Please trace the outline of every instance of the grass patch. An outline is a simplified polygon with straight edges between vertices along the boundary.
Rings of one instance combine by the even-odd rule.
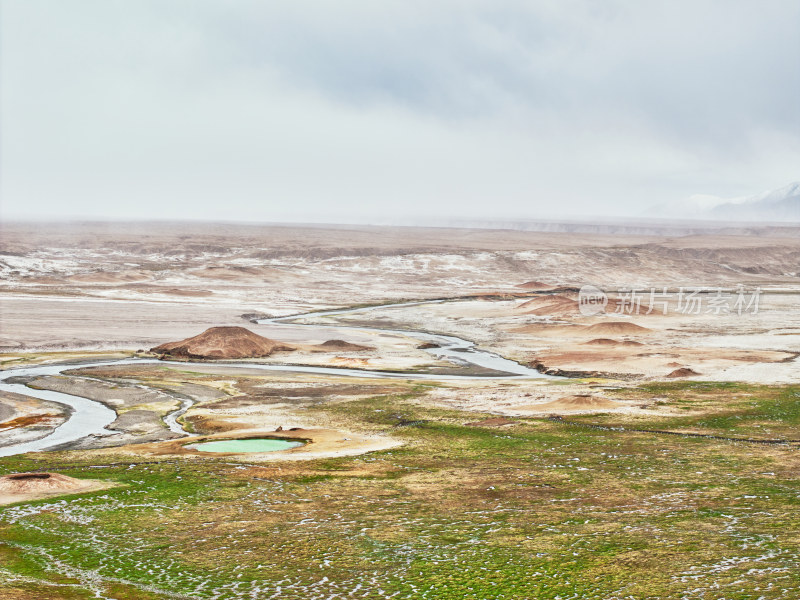
[[[791,448],[756,447],[710,440],[573,428],[542,419],[522,418],[517,425],[501,428],[465,426],[483,415],[425,405],[425,386],[413,385],[406,392],[304,407],[312,413],[359,429],[388,432],[406,442],[402,447],[361,456],[253,465],[230,463],[222,459],[170,460],[145,465],[128,456],[112,457],[101,467],[73,452],[0,459],[1,472],[62,468],[67,475],[115,480],[128,485],[81,496],[46,500],[0,509],[0,560],[7,575],[0,577],[0,594],[21,589],[12,577],[37,577],[53,584],[76,583],[78,588],[53,588],[61,591],[98,589],[111,598],[169,598],[178,593],[198,599],[279,598],[582,598],[796,598],[800,585],[796,566],[800,548],[800,488],[797,453]],[[792,403],[798,388],[684,383],[643,386],[628,393],[643,398],[664,397],[668,405],[686,402],[687,416],[656,418],[646,425],[748,431],[766,427],[789,432],[800,418]]]
[[[686,414],[642,415],[605,414],[570,417],[571,421],[612,424],[633,428],[661,429],[675,431],[690,431],[735,437],[751,437],[757,439],[800,439],[800,386],[792,385],[772,386],[738,383],[694,382],[676,382],[672,383],[654,383],[616,392],[619,396],[647,401],[655,408],[669,408],[681,411]]]

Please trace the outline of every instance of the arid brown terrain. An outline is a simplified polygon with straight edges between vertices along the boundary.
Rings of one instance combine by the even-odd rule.
[[[142,348],[193,336],[211,326],[243,325],[242,317],[283,315],[358,304],[415,299],[444,298],[533,292],[523,284],[536,281],[539,291],[593,283],[612,290],[624,286],[660,287],[665,286],[761,286],[783,290],[797,290],[800,284],[800,227],[722,228],[593,227],[594,232],[542,232],[407,228],[183,224],[179,223],[97,224],[5,224],[0,242],[0,309],[3,315],[0,342],[7,351]],[[519,306],[537,315],[574,315],[572,299],[561,293],[543,305]]]
[[[138,223],[134,224],[5,224],[0,248],[2,328],[0,339],[8,366],[39,356],[38,361],[118,351],[181,359],[256,359],[265,363],[379,370],[459,371],[403,330],[455,335],[488,350],[550,374],[571,377],[609,377],[628,381],[684,379],[786,383],[797,382],[800,346],[800,228],[632,227],[550,232],[401,228]],[[510,414],[613,406],[600,401],[564,402],[588,391],[580,384],[566,388],[539,386],[533,397],[517,394],[518,384],[485,385],[478,381],[451,385],[470,392],[459,397],[458,406]],[[446,298],[446,302],[377,307],[367,312],[310,316],[298,321],[257,323],[260,319],[353,306]],[[609,304],[604,315],[581,314],[578,289],[589,283],[607,290]],[[730,303],[736,290],[759,291],[755,308],[732,310]],[[159,413],[130,412],[128,429],[156,419],[139,434],[157,429]],[[680,291],[702,287],[697,311],[681,311]],[[42,409],[13,414],[42,423],[59,423],[57,414]],[[723,289],[729,297],[727,311],[713,310],[711,302]],[[635,306],[623,303],[631,288],[641,290]],[[431,395],[446,404],[450,393],[443,389]],[[617,402],[616,410],[634,410]]]
[[[685,368],[711,377],[790,380],[800,343],[798,315],[800,284],[800,228],[737,228],[661,227],[593,228],[595,232],[543,232],[401,228],[137,223],[133,224],[4,224],[0,254],[2,328],[0,342],[6,352],[143,349],[194,336],[210,327],[251,325],[255,334],[275,341],[271,350],[303,346],[305,358],[290,358],[311,364],[342,364],[369,368],[421,366],[431,357],[412,347],[412,341],[371,335],[368,331],[311,330],[248,323],[254,319],[363,304],[437,298],[463,299],[459,302],[372,311],[366,324],[363,315],[346,316],[341,322],[457,334],[522,362],[537,360],[548,368],[663,376]],[[758,314],[679,314],[675,305],[677,289],[694,287],[763,289]],[[612,292],[633,286],[644,290],[637,315],[624,312],[587,318],[579,313],[577,289],[590,282]],[[667,288],[673,291],[669,313],[649,304],[648,291]],[[329,351],[312,357],[311,346]]]
[[[800,228],[627,227],[563,225],[553,232],[357,227],[142,224],[4,225],[0,253],[0,351],[5,387],[0,394],[0,505],[0,532],[11,541],[0,546],[0,592],[18,598],[72,597],[62,582],[75,580],[76,597],[141,598],[230,598],[264,597],[291,587],[288,597],[317,597],[323,583],[351,598],[368,585],[387,594],[441,581],[423,570],[450,560],[458,571],[442,579],[454,597],[497,597],[483,567],[492,559],[491,576],[525,597],[709,597],[721,588],[789,600],[796,554],[797,390],[800,373]],[[65,395],[102,409],[105,421],[55,444],[46,441],[83,420],[81,404],[66,404]],[[265,440],[292,446],[279,451],[205,451],[201,446]],[[705,546],[688,552],[702,530]]]

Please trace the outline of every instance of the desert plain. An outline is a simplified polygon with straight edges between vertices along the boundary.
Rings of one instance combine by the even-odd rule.
[[[0,245],[0,476],[0,595],[5,598],[598,598],[797,598],[800,594],[800,459],[800,228],[775,226],[562,224],[545,231],[399,227],[159,223],[4,223]],[[67,439],[56,437],[85,414],[59,401],[59,394],[85,399],[109,413],[108,423]],[[274,452],[202,452],[203,443],[257,439],[300,440],[302,445]],[[585,304],[586,285],[604,292],[602,313]]]

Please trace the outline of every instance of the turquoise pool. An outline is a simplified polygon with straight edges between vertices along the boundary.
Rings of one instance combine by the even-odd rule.
[[[258,453],[279,451],[297,447],[303,445],[303,442],[291,440],[264,438],[258,439],[221,440],[196,444],[188,447],[196,450],[206,452],[243,453]]]

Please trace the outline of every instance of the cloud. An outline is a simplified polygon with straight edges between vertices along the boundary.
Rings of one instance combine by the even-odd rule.
[[[796,2],[694,1],[653,2],[568,0],[557,2],[287,2],[168,0],[127,2],[108,0],[4,0],[2,24],[2,213],[8,216],[178,217],[277,220],[353,220],[424,216],[525,218],[594,215],[638,215],[645,206],[695,194],[745,195],[797,179],[800,145],[800,43],[795,33],[800,7]]]

